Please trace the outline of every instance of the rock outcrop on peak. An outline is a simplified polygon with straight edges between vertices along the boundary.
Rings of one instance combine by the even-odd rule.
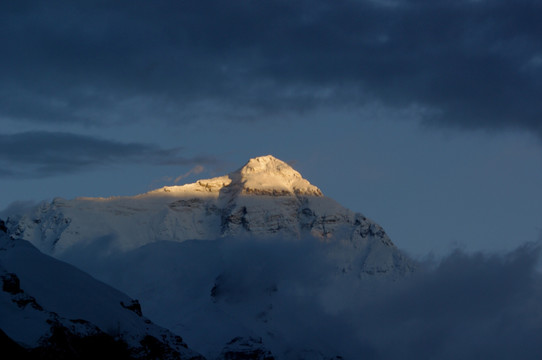
[[[241,359],[252,360],[275,360],[271,352],[265,348],[261,338],[255,338],[251,337],[247,338],[240,337],[236,337],[228,342],[217,360],[237,360]]]

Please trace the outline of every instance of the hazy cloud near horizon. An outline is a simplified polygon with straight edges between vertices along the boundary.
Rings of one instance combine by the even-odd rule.
[[[181,157],[182,148],[175,148],[165,149],[154,145],[139,143],[124,143],[90,136],[61,132],[40,132],[36,131],[6,135],[0,134],[0,164],[3,168],[0,172],[0,177],[29,178],[37,178],[85,171],[93,168],[122,162],[127,163],[139,163],[159,165],[194,165],[202,163],[215,163],[214,159],[210,157]]]
[[[154,120],[175,123],[207,117],[252,120],[266,116],[302,112],[321,107],[360,107],[372,102],[393,108],[417,108],[427,123],[439,126],[472,129],[522,129],[542,137],[542,44],[542,26],[538,14],[542,13],[542,3],[530,0],[458,1],[407,0],[403,1],[260,1],[226,2],[210,0],[193,2],[156,1],[76,2],[63,1],[39,2],[5,2],[0,5],[0,35],[4,56],[0,61],[0,119],[45,124],[71,123],[102,125]]]

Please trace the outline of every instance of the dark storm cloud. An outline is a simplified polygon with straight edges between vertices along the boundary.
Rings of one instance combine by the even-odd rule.
[[[506,254],[465,253],[458,250],[448,255],[436,264],[421,264],[408,278],[384,279],[359,278],[354,272],[337,274],[337,261],[329,258],[337,251],[352,251],[329,243],[315,242],[313,238],[295,239],[228,238],[216,241],[156,242],[119,256],[104,251],[104,246],[95,247],[83,244],[70,250],[64,259],[74,263],[85,264],[86,271],[128,292],[145,292],[146,286],[134,285],[133,278],[149,284],[167,284],[168,292],[159,296],[160,300],[150,297],[146,299],[155,307],[175,303],[193,308],[192,302],[212,295],[216,301],[213,311],[225,311],[250,328],[256,313],[260,320],[269,321],[273,340],[293,352],[287,358],[331,358],[335,354],[350,359],[541,359],[542,352],[542,278],[537,266],[540,262],[538,245],[528,244]],[[190,298],[172,287],[170,279],[183,279],[182,283],[190,289]],[[304,349],[321,350],[322,356],[305,356],[295,353]],[[224,332],[223,328],[210,326],[204,331],[213,340],[215,332]],[[265,337],[260,323],[255,330]],[[195,265],[202,271],[193,272]]]
[[[294,348],[300,344],[308,349],[318,343],[325,355],[342,355],[347,359],[506,359],[518,357],[524,359],[539,359],[542,354],[542,307],[542,277],[536,269],[539,259],[538,245],[528,244],[503,255],[475,253],[469,254],[457,250],[435,265],[421,264],[410,278],[397,281],[360,281],[358,277],[334,277],[332,267],[322,256],[330,249],[310,241],[293,244],[278,240],[267,244],[252,239],[239,250],[239,244],[225,242],[223,246],[225,270],[221,277],[225,300],[241,304],[238,313],[242,314],[242,307],[262,294],[261,288],[277,283],[271,318],[281,324],[282,335]],[[245,269],[254,269],[249,274]]]
[[[375,101],[397,108],[416,106],[426,109],[426,120],[431,123],[464,128],[522,128],[542,135],[542,44],[542,25],[538,17],[542,10],[542,3],[528,0],[446,1],[411,0],[399,1],[255,1],[229,2],[211,1],[186,2],[161,1],[99,2],[4,2],[0,17],[0,35],[5,56],[1,58],[0,116],[11,119],[60,122],[65,121],[92,122],[143,119],[153,115],[153,119],[185,120],[207,112],[218,116],[251,117],[288,111],[301,111],[319,106],[349,105],[356,106]]]
[[[537,248],[530,244],[504,255],[466,254],[458,250],[447,257],[435,268],[394,289],[388,289],[374,296],[359,313],[370,326],[361,331],[379,350],[384,358],[410,358],[469,359],[479,358],[508,359],[514,357],[533,359],[542,356],[542,345],[538,339],[542,336],[542,310],[539,305],[542,298],[542,279],[536,268],[539,258]]]
[[[121,163],[141,163],[159,165],[190,165],[213,162],[213,159],[203,157],[187,158],[180,156],[181,148],[165,149],[152,145],[137,143],[123,143],[77,134],[57,132],[26,132],[17,134],[5,135],[0,134],[0,177],[42,177],[83,171],[93,167]]]

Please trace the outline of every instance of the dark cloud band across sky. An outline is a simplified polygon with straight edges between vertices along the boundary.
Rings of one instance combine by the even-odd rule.
[[[222,117],[256,117],[267,114],[281,114],[325,106],[359,106],[374,102],[397,108],[416,106],[424,110],[425,120],[432,124],[463,128],[507,129],[518,128],[542,135],[542,93],[542,26],[538,14],[542,13],[542,3],[530,0],[446,1],[409,0],[401,1],[258,1],[228,2],[210,0],[193,2],[156,1],[104,2],[7,2],[0,5],[0,37],[4,55],[0,61],[0,117],[14,121],[98,123],[102,122],[144,120],[186,121],[204,109],[217,108]]]
[[[58,132],[28,132],[8,135],[0,135],[0,178],[5,177],[26,178],[44,177],[79,172],[102,166],[118,163],[137,163],[159,165],[188,165],[212,163],[214,159],[202,157],[187,158],[180,155],[182,148],[164,149],[153,145],[137,143],[124,143],[77,134]]]

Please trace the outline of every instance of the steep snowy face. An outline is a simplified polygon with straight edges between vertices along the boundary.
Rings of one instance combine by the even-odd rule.
[[[199,354],[189,349],[181,338],[167,330],[154,324],[143,315],[138,301],[99,281],[72,266],[41,253],[33,246],[26,241],[9,238],[4,230],[0,226],[0,329],[10,338],[27,349],[38,349],[45,354],[52,354],[51,358],[56,358],[55,351],[64,352],[63,358],[82,358],[78,352],[90,350],[77,347],[77,339],[86,339],[106,355],[109,346],[122,342],[126,346],[127,358],[152,359],[158,358],[175,360],[190,359],[204,359]]]

